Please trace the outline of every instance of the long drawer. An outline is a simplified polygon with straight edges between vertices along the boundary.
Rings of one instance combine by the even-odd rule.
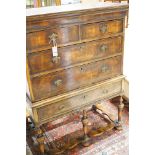
[[[98,61],[80,66],[75,67],[60,71],[56,72],[50,73],[49,74],[35,77],[32,78],[32,85],[34,97],[34,100],[40,100],[49,97],[55,96],[72,90],[89,85],[112,77],[120,75],[122,70],[121,68],[122,60],[122,56],[118,56],[107,59]]]
[[[55,62],[51,50],[45,50],[45,51],[28,54],[28,58],[29,66],[31,74],[33,74],[49,70],[54,69],[60,68],[79,63],[91,60],[98,58],[102,58],[116,54],[122,51],[122,37],[120,36],[118,37],[110,38],[94,41],[89,42],[81,44],[69,46],[61,48],[58,48],[58,56],[61,58],[57,60],[59,61],[57,62]]]
[[[57,36],[56,39],[58,47],[59,46],[67,45],[70,44],[74,44],[82,41],[98,39],[102,38],[107,35],[108,36],[114,34],[123,32],[123,20],[115,20],[111,21],[101,22],[88,24],[74,25],[63,27],[62,27],[47,29],[40,31],[29,33],[27,33],[27,52],[29,53],[40,50],[52,48],[51,47],[49,44],[49,36],[51,36],[53,34]]]
[[[73,110],[78,109],[79,109],[84,106],[89,104],[90,103],[94,104],[94,102],[102,99],[106,99],[108,97],[118,95],[122,90],[122,78],[115,80],[109,83],[105,82],[100,84],[95,85],[92,87],[88,87],[86,91],[77,95],[75,95],[69,98],[65,99],[61,101],[55,102],[50,101],[48,104],[40,107],[37,107],[38,120],[37,121],[41,122],[45,122],[50,119],[53,118],[57,118],[57,116],[63,115]]]

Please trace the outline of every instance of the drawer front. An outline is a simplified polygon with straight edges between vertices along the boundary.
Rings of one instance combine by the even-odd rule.
[[[28,33],[27,36],[27,50],[28,52],[32,52],[37,50],[41,50],[48,47],[49,49],[51,45],[49,43],[50,40],[49,35],[50,37],[53,33],[54,34],[56,35],[56,39],[57,45],[61,45],[66,44],[72,42],[78,41],[79,39],[79,27],[78,25],[74,25],[74,26],[60,28],[44,30],[45,31],[40,31],[32,33]]]
[[[44,121],[52,117],[54,117],[62,115],[67,113],[72,110],[76,109],[80,109],[81,107],[86,105],[90,103],[110,96],[121,92],[121,81],[117,81],[110,84],[103,85],[90,91],[84,93],[58,102],[52,103],[46,106],[39,108],[38,109],[38,115],[39,121]]]
[[[39,77],[34,77],[32,80],[32,86],[35,100],[39,100],[45,98],[50,97],[76,89],[97,82],[116,76],[121,74],[121,63],[122,57],[120,56],[116,56],[118,57],[115,57],[104,60],[99,61],[76,67],[71,68],[64,70],[48,74],[49,75],[43,75]]]
[[[104,57],[109,56],[113,54],[116,54],[122,51],[122,37],[120,36],[118,37],[111,38],[85,43],[79,45],[75,45],[62,48],[58,48],[58,57],[59,55],[60,59],[58,59],[58,62],[54,61],[51,50],[40,52],[28,54],[29,67],[30,69],[31,74],[37,73],[48,70],[55,69],[59,68],[64,67],[82,62]]]
[[[117,33],[123,32],[123,20],[115,20],[111,21],[104,22],[89,24],[81,25],[81,29],[80,27],[81,33],[81,39],[84,40],[91,39],[102,38],[104,34],[105,35],[109,35]]]

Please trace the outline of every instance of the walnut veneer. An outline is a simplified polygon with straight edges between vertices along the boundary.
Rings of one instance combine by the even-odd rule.
[[[30,9],[27,10],[26,25],[27,23],[27,32],[26,36],[27,42],[27,76],[28,88],[27,92],[28,100],[28,108],[37,126],[66,114],[72,111],[81,109],[88,105],[92,105],[98,101],[122,95],[124,82],[123,69],[124,26],[125,16],[128,9],[128,5],[119,3],[105,3],[85,4],[79,4],[67,6],[60,6]],[[52,49],[53,44],[49,44],[50,40],[50,37],[55,37],[53,41],[56,41],[58,49],[58,56],[53,56],[51,48]]]
[[[126,13],[128,10],[128,4],[123,3],[101,3],[76,4],[72,5],[27,9],[26,26],[27,26],[26,37],[26,50],[27,62],[26,66],[27,80],[27,108],[31,116],[27,117],[27,132],[35,134],[39,147],[39,151],[42,155],[46,152],[53,154],[62,154],[67,149],[71,149],[81,142],[85,146],[90,145],[90,137],[97,136],[115,127],[117,129],[122,129],[121,121],[122,115],[122,111],[124,106],[122,96],[123,97],[125,76],[123,74],[123,59],[124,39],[125,19]],[[71,140],[69,144],[61,148],[59,148],[53,143],[48,147],[53,149],[46,149],[45,144],[44,130],[41,125],[76,110],[83,110],[82,122],[84,135],[82,139]],[[84,107],[91,106],[94,112],[98,112],[109,122],[108,126],[100,128],[96,130],[88,131],[89,120]],[[118,106],[118,118],[113,118],[112,115],[105,111],[104,105],[97,104],[104,99],[110,99],[121,95]],[[54,55],[52,51],[52,46],[57,46],[58,53]]]

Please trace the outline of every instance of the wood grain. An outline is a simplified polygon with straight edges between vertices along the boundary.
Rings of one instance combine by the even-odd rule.
[[[122,89],[121,88],[121,79],[117,80],[114,80],[112,83],[106,84],[103,83],[103,84],[99,86],[94,89],[88,91],[82,94],[74,96],[70,98],[66,99],[62,101],[53,103],[54,102],[49,102],[47,106],[44,106],[37,109],[39,120],[41,122],[43,122],[53,117],[53,118],[59,116],[59,117],[63,114],[67,113],[72,110],[75,109],[79,109],[83,106],[87,105],[89,103],[97,101],[103,98],[105,98],[112,95],[112,94],[116,94],[120,93]]]
[[[26,36],[27,68],[28,93],[30,102],[28,102],[30,109],[32,108],[32,116],[37,126],[43,123],[47,122],[52,119],[55,119],[68,113],[74,110],[83,108],[101,99],[106,99],[120,95],[123,89],[122,82],[125,76],[122,76],[123,66],[124,27],[125,15],[128,10],[128,4],[97,3],[93,6],[77,5],[77,8],[71,8],[71,4],[68,8],[61,6],[38,8],[27,10],[26,25]],[[60,58],[57,62],[52,60],[55,58],[51,53],[52,44],[49,44],[49,36],[54,33],[58,35],[56,39],[58,50],[58,55]]]
[[[34,95],[35,100],[39,100],[45,98],[50,97],[76,89],[85,86],[101,81],[111,77],[117,76],[121,74],[121,56],[116,56],[118,57],[111,58],[104,60],[92,63],[78,67],[76,67],[61,71],[62,72],[57,72],[42,76],[33,78],[32,80],[32,84]],[[55,83],[59,81],[59,85]]]
[[[100,40],[94,41],[86,43],[64,47],[62,48],[58,48],[58,56],[60,57],[60,61],[59,59],[58,63],[53,62],[53,59],[52,50],[47,50],[40,52],[29,54],[28,55],[29,66],[31,74],[39,73],[45,71],[51,70],[59,68],[64,68],[68,66],[91,60],[94,60],[98,58],[103,58],[114,54],[121,53],[122,51],[122,37],[120,36],[118,37],[111,38]]]
[[[49,43],[49,36],[53,34],[54,33],[58,35],[57,40],[57,45],[62,44],[68,43],[70,42],[74,42],[79,40],[79,26],[77,25],[74,26],[62,28],[49,29],[44,31],[40,31],[32,33],[27,34],[27,50],[38,49],[38,48],[47,47],[45,46],[51,47],[51,45]]]
[[[123,20],[112,20],[114,21],[102,22],[90,24],[81,25],[80,31],[81,33],[81,39],[83,40],[91,38],[95,38],[102,37],[104,35],[116,33],[119,33],[123,31]],[[105,26],[105,30],[103,31],[102,27],[103,29]]]

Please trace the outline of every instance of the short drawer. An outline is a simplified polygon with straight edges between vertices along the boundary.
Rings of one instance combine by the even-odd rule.
[[[95,83],[121,74],[121,68],[122,56],[117,56],[107,59],[98,61],[80,66],[75,67],[60,71],[52,73],[45,75],[34,77],[32,79],[32,87],[35,100],[39,100],[45,98],[55,96],[72,90],[89,85],[93,83]]]
[[[71,26],[59,28],[49,29],[36,32],[30,33],[27,34],[27,51],[30,52],[36,51],[39,50],[43,50],[45,48],[49,48],[52,46],[49,43],[51,34],[52,35],[56,35],[55,36],[58,47],[60,45],[67,44],[71,42],[74,42],[79,40],[79,26],[77,25],[73,25],[75,26]]]
[[[83,108],[81,107],[88,105],[86,104],[92,103],[96,101],[101,99],[105,99],[110,96],[115,95],[121,92],[122,88],[122,82],[120,79],[119,81],[115,81],[111,83],[107,84],[104,84],[104,83],[99,86],[92,86],[94,87],[93,89],[90,87],[91,90],[88,91],[83,93],[69,98],[58,102],[52,103],[49,102],[47,106],[45,106],[38,108],[37,113],[38,111],[38,117],[39,121],[45,121],[49,119],[49,118],[53,118],[58,116],[63,115],[73,110]]]
[[[87,24],[81,25],[80,29],[81,35],[81,39],[84,40],[91,39],[102,38],[104,34],[105,35],[109,35],[117,33],[119,33],[123,32],[123,20],[112,20],[114,21],[101,22],[97,23]]]
[[[58,62],[54,61],[54,59],[51,50],[47,50],[45,51],[28,54],[28,58],[29,66],[31,74],[39,73],[40,72],[64,67],[91,60],[98,58],[103,58],[111,55],[116,54],[122,51],[122,38],[120,35],[119,37],[109,38],[90,42],[77,45],[74,45],[61,48],[58,48],[58,55],[60,59],[58,59]]]

